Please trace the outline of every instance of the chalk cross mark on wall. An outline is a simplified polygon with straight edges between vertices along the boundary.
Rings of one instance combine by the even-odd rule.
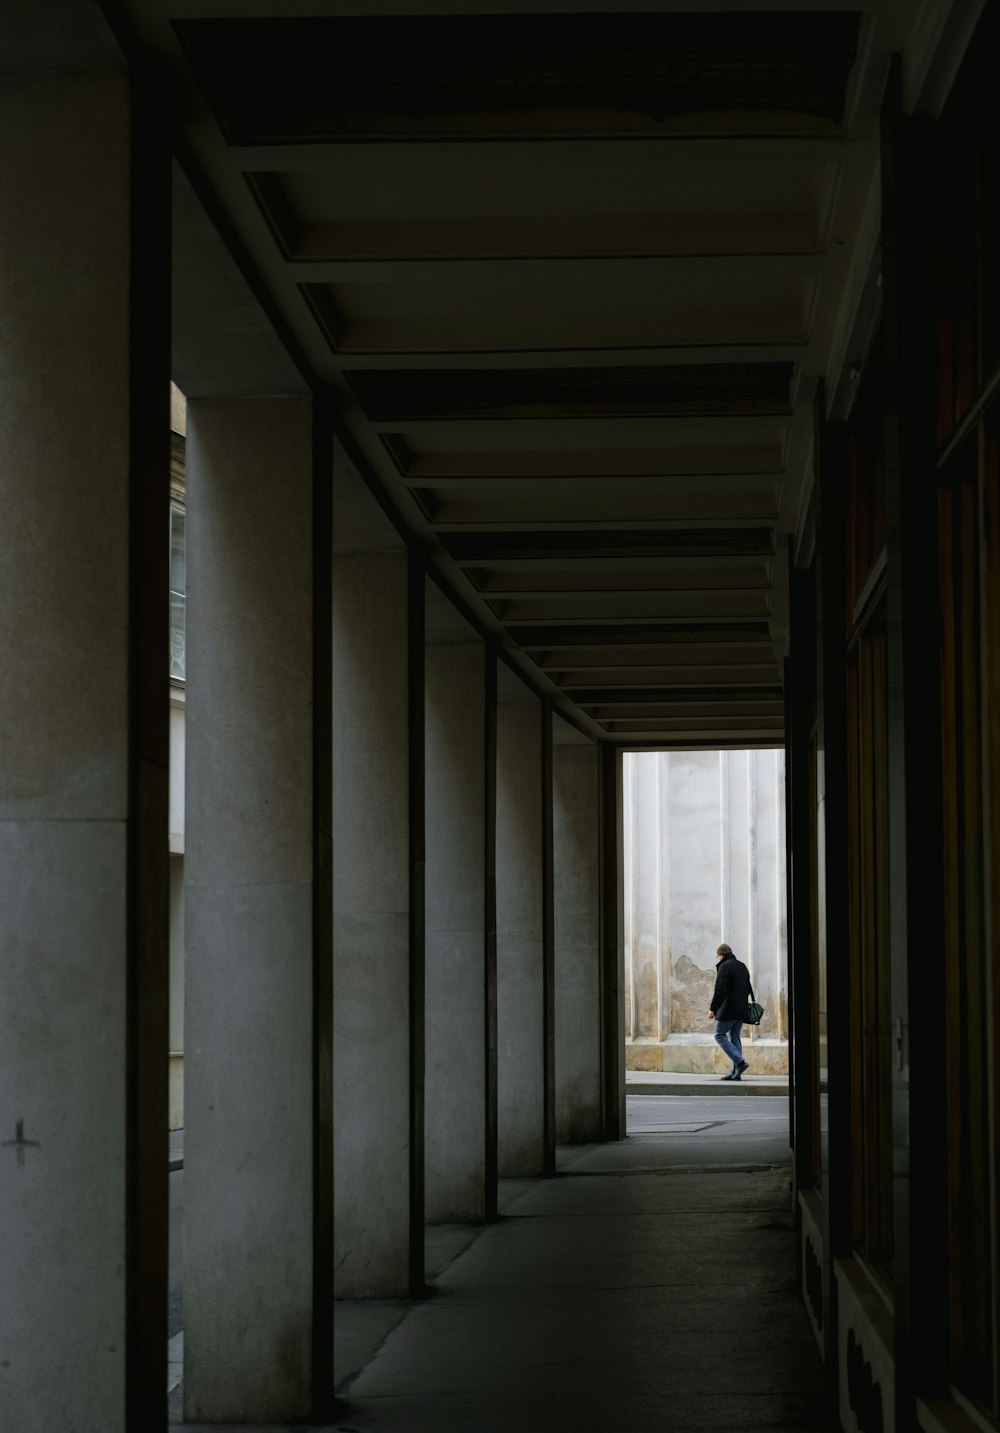
[[[24,1133],[24,1119],[19,1119],[16,1123],[16,1134],[14,1139],[1,1142],[3,1147],[14,1147],[17,1151],[18,1166],[23,1168],[25,1163],[25,1149],[30,1148],[37,1148],[41,1146],[38,1141],[26,1139]]]

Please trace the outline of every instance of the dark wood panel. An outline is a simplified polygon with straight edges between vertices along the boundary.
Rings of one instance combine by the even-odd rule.
[[[991,1190],[990,1048],[988,956],[983,828],[983,739],[980,682],[980,648],[978,466],[975,451],[966,447],[944,473],[939,499],[942,619],[942,725],[947,1043],[948,1047],[948,1149],[951,1298],[951,1358],[955,1382],[976,1400],[992,1403],[995,1300],[990,1273],[996,1209]]]

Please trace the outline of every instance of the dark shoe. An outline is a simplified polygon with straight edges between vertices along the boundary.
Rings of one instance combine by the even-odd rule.
[[[734,1078],[739,1079],[743,1072],[749,1069],[748,1062],[742,1059],[736,1067],[734,1074]]]
[[[732,1081],[738,1079],[739,1077],[735,1072],[731,1072],[725,1076],[721,1077],[721,1081],[726,1082]]]

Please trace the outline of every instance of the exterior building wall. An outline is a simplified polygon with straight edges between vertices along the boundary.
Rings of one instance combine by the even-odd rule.
[[[749,967],[757,998],[766,1010],[760,1026],[750,1031],[751,1067],[758,1073],[787,1072],[787,956],[785,899],[784,752],[767,749],[748,751],[693,751],[626,753],[624,759],[624,897],[627,1058],[628,1068],[700,1072],[723,1069],[726,1062],[714,1042],[708,1011],[714,984],[716,947],[725,940]]]

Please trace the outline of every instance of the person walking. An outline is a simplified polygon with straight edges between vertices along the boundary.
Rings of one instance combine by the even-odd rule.
[[[748,1069],[748,1062],[742,1057],[741,1028],[748,1016],[748,999],[752,990],[748,968],[736,958],[730,946],[724,942],[717,949],[717,974],[710,1015],[715,1023],[714,1039],[732,1062],[732,1070],[721,1079],[725,1081],[740,1081],[743,1072]]]

